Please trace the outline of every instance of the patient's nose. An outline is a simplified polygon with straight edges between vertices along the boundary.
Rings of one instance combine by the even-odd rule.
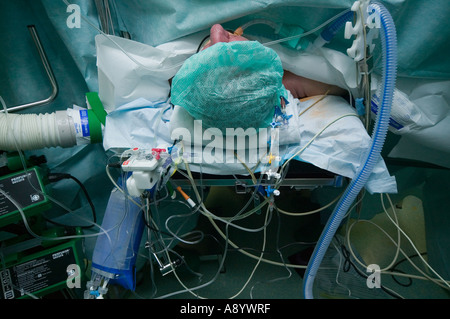
[[[216,24],[212,26],[210,30],[210,35],[211,45],[221,42],[229,42],[229,34],[220,24]]]

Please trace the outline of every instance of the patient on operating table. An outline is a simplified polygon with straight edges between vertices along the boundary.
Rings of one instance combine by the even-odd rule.
[[[215,127],[223,130],[228,127],[257,128],[266,127],[272,120],[275,106],[282,104],[286,97],[286,90],[289,90],[293,97],[299,99],[310,96],[327,94],[334,95],[344,95],[348,93],[342,88],[302,77],[283,69],[280,59],[275,51],[256,41],[251,41],[239,34],[226,31],[221,25],[217,24],[211,27],[209,41],[198,53],[187,59],[172,81],[171,99],[173,104],[183,107],[194,119],[201,120],[206,127]]]
[[[189,56],[175,72],[173,67],[161,77],[159,72],[144,72],[141,78],[147,78],[133,94],[134,98],[148,87],[147,77],[165,89],[154,96],[153,103],[143,98],[129,103],[108,114],[104,137],[104,149],[134,148],[150,149],[156,145],[169,147],[175,141],[182,140],[181,148],[175,147],[194,171],[209,174],[248,174],[248,169],[242,165],[242,161],[251,166],[262,168],[258,163],[267,158],[267,146],[279,145],[280,160],[294,159],[309,163],[338,175],[352,178],[359,167],[362,156],[370,146],[371,139],[352,102],[347,99],[352,95],[345,90],[328,84],[309,80],[284,70],[282,61],[286,55],[260,43],[226,31],[218,24],[211,28],[210,42],[195,54]],[[395,178],[390,176],[381,157],[376,172],[367,185],[368,191],[396,192]],[[311,59],[288,60],[284,68],[289,69],[287,64]],[[168,59],[173,56],[179,62],[176,52],[167,52]],[[279,112],[284,100],[286,104],[280,119]],[[168,97],[169,83],[164,82],[173,75]],[[105,41],[105,49],[110,49],[103,37],[98,37],[99,41]],[[171,98],[164,103],[156,102],[167,98]],[[134,63],[126,75],[134,69]],[[304,69],[313,69],[313,65]],[[243,149],[246,154],[239,154]],[[275,131],[272,127],[280,127]]]

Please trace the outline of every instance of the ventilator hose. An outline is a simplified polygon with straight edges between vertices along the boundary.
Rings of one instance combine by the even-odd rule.
[[[380,32],[381,36],[383,67],[381,90],[382,94],[382,100],[380,109],[377,116],[373,133],[372,132],[371,144],[363,161],[357,172],[345,191],[328,220],[310,259],[304,276],[303,287],[304,297],[307,299],[313,299],[313,283],[320,265],[327,250],[336,232],[348,210],[361,190],[365,185],[375,165],[379,160],[381,151],[387,134],[394,91],[397,71],[397,42],[395,26],[392,17],[384,6],[374,1],[368,6],[380,16],[382,32]]]
[[[10,114],[0,113],[0,150],[6,151],[27,150],[33,150],[56,146],[67,147],[76,145],[76,141],[70,125],[73,127],[64,111],[58,111],[53,113],[37,114]]]

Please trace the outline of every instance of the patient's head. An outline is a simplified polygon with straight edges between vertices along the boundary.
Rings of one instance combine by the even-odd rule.
[[[224,134],[226,128],[241,128],[245,129],[251,127],[258,128],[267,127],[272,120],[274,114],[275,106],[280,104],[281,96],[285,96],[285,90],[282,83],[283,71],[281,61],[276,52],[255,41],[250,41],[239,35],[231,34],[218,25],[211,27],[211,40],[203,50],[188,58],[172,80],[172,103],[183,107],[195,120],[202,120],[203,127],[213,127],[221,129]]]

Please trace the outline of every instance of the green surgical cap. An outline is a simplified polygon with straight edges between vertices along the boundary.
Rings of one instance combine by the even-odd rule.
[[[272,121],[276,105],[280,105],[280,98],[285,96],[286,91],[282,83],[283,70],[281,60],[275,51],[262,45],[256,41],[236,41],[228,43],[218,43],[188,58],[172,80],[171,99],[173,104],[183,107],[195,120],[202,120],[202,126],[208,128],[219,128],[224,134],[227,128],[266,128]]]

